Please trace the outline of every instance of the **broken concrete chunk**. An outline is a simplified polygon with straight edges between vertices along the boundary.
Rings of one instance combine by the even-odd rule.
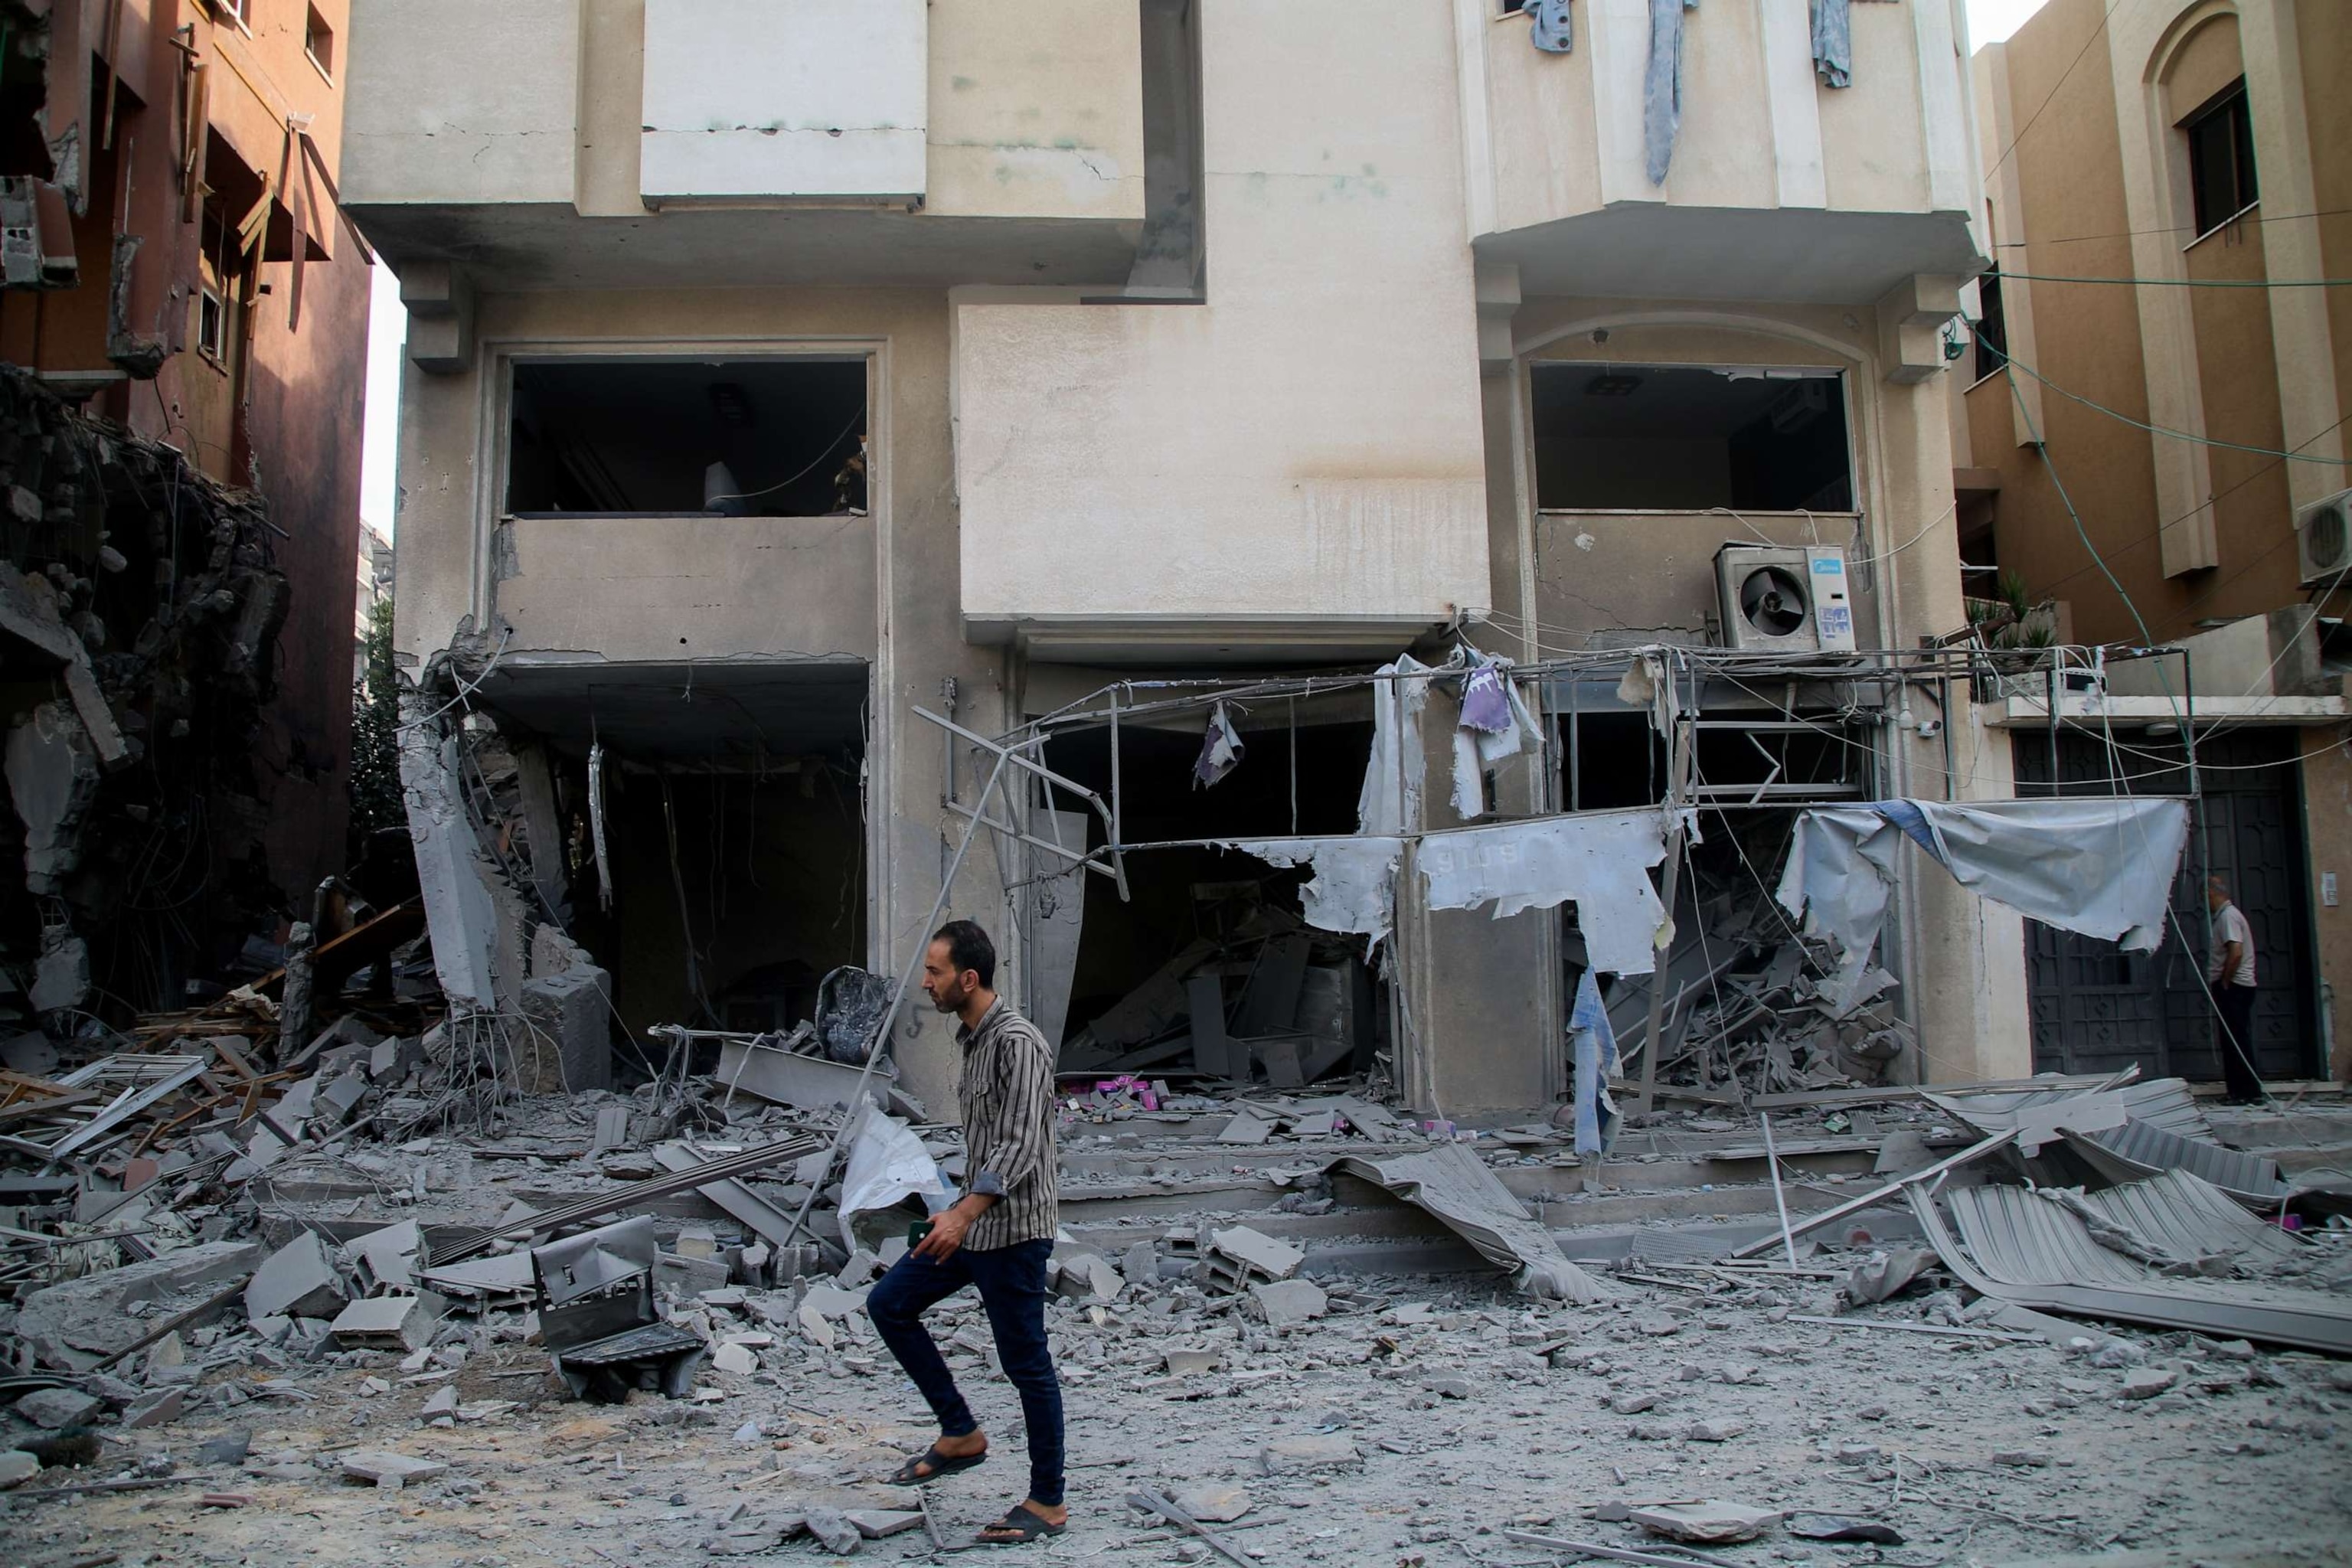
[[[89,1423],[103,1412],[106,1404],[100,1397],[70,1388],[38,1389],[17,1399],[13,1407],[17,1415],[49,1431]]]
[[[1213,1350],[1197,1349],[1169,1350],[1163,1353],[1166,1369],[1171,1375],[1181,1377],[1206,1375],[1215,1370],[1221,1359],[1221,1353]]]
[[[918,1510],[852,1510],[845,1511],[844,1516],[865,1539],[883,1539],[921,1527],[924,1515]]]
[[[1239,1487],[1203,1485],[1176,1492],[1170,1500],[1194,1521],[1204,1523],[1229,1522],[1245,1516],[1254,1508],[1254,1500],[1247,1491]]]
[[[2174,1388],[2179,1380],[2179,1374],[2173,1370],[2158,1368],[2139,1368],[2127,1373],[2119,1392],[2120,1397],[2128,1400],[2146,1400]]]
[[[1090,1251],[1071,1251],[1058,1259],[1058,1273],[1055,1288],[1060,1294],[1072,1300],[1109,1301],[1117,1299],[1123,1286],[1120,1277],[1107,1258]]]
[[[347,1300],[345,1286],[320,1236],[307,1230],[265,1260],[245,1290],[245,1304],[251,1320],[280,1315],[296,1317],[333,1318]]]
[[[1360,1469],[1362,1458],[1352,1440],[1340,1434],[1307,1434],[1277,1439],[1265,1445],[1260,1456],[1262,1468],[1270,1476],[1307,1472]]]
[[[31,1453],[19,1449],[0,1451],[0,1490],[13,1488],[38,1474],[41,1468],[40,1461]]]
[[[130,1403],[121,1418],[121,1425],[128,1431],[163,1426],[179,1419],[184,1409],[184,1392],[180,1387],[171,1386],[152,1390],[142,1394]]]
[[[425,1402],[420,1413],[428,1420],[437,1415],[455,1415],[459,1408],[460,1401],[457,1388],[453,1384],[445,1384]]]
[[[1272,1284],[1254,1284],[1249,1289],[1268,1326],[1279,1330],[1296,1327],[1324,1315],[1328,1308],[1328,1297],[1320,1288],[1304,1279],[1292,1279]]]
[[[826,1550],[839,1555],[853,1555],[859,1550],[864,1538],[856,1526],[840,1510],[825,1508],[814,1508],[807,1510],[803,1526]]]
[[[1647,1532],[1675,1541],[1696,1544],[1726,1544],[1755,1540],[1780,1520],[1780,1513],[1723,1501],[1709,1500],[1705,1502],[1664,1504],[1630,1510],[1629,1519]]]
[[[362,1450],[343,1455],[341,1470],[347,1479],[367,1482],[392,1490],[405,1485],[436,1478],[446,1473],[449,1467],[444,1463],[390,1451]]]
[[[711,1364],[719,1371],[739,1375],[750,1375],[759,1371],[760,1363],[756,1353],[746,1345],[730,1341],[719,1346],[711,1356]]]
[[[1685,1436],[1692,1442],[1721,1443],[1728,1442],[1748,1431],[1748,1423],[1735,1418],[1696,1421],[1685,1430]]]
[[[1255,1144],[1265,1142],[1271,1136],[1276,1124],[1274,1121],[1245,1110],[1232,1117],[1219,1136],[1219,1142],[1233,1144]]]
[[[1120,1272],[1130,1287],[1140,1289],[1155,1289],[1160,1281],[1158,1251],[1152,1242],[1147,1240],[1135,1243],[1121,1255],[1118,1265]]]

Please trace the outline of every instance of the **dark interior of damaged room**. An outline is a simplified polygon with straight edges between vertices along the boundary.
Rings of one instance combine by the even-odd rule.
[[[1242,763],[1205,787],[1196,781],[1206,711],[1196,707],[1159,725],[1123,724],[1118,741],[1122,835],[1129,843],[1167,845],[1127,856],[1128,900],[1105,878],[1077,871],[1050,879],[1049,887],[1079,889],[1083,922],[1071,965],[1062,1062],[1066,1071],[1139,1072],[1160,1078],[1304,1082],[1366,1070],[1387,1033],[1386,985],[1367,963],[1364,939],[1307,929],[1299,917],[1299,887],[1310,874],[1199,841],[1352,834],[1372,736],[1362,692],[1226,708],[1243,744]],[[1108,798],[1112,783],[1110,729],[1106,724],[1059,733],[1045,748],[1048,766]],[[1102,847],[1104,827],[1085,813],[1087,847]],[[1057,795],[1056,809],[1078,812],[1080,802]],[[1040,990],[1054,990],[1057,977],[1039,973]],[[1212,1026],[1206,1013],[1213,998],[1221,1016]]]
[[[644,515],[820,516],[863,511],[867,502],[863,441],[867,421],[866,362],[802,354],[725,363],[640,354],[627,359],[527,360],[514,365],[510,396],[507,510],[518,516]]]
[[[812,1017],[817,984],[831,969],[865,963],[867,889],[863,785],[867,678],[862,662],[795,664],[675,664],[578,670],[520,668],[498,671],[484,685],[499,731],[469,736],[509,847],[520,834],[517,882],[529,888],[546,879],[570,935],[612,976],[614,1021],[633,1037],[659,1023],[747,1032],[781,1031]],[[530,817],[517,774],[520,752],[543,756],[555,806],[557,847],[549,858],[529,845]],[[602,899],[592,797],[591,755],[596,756],[611,907]]]

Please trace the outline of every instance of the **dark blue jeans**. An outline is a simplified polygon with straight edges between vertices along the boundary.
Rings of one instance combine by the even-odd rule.
[[[961,1247],[941,1264],[907,1254],[870,1290],[866,1307],[879,1334],[926,1399],[947,1436],[966,1436],[979,1427],[920,1315],[966,1285],[976,1287],[992,1327],[1000,1361],[1019,1395],[1025,1421],[1031,1465],[1030,1499],[1053,1507],[1064,1502],[1064,1421],[1061,1396],[1045,1327],[1045,1265],[1054,1243],[1039,1239],[986,1251]]]

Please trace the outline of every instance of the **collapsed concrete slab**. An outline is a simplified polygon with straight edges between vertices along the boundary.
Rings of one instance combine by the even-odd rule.
[[[150,1328],[150,1322],[131,1314],[131,1306],[181,1297],[200,1298],[250,1275],[264,1257],[262,1246],[249,1241],[220,1241],[177,1249],[161,1257],[43,1288],[24,1298],[19,1307],[15,1328],[47,1364],[85,1371],[102,1358],[126,1350]]]

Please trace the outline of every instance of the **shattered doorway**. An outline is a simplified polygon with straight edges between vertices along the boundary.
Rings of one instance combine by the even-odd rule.
[[[1125,843],[1159,846],[1126,857],[1127,900],[1107,877],[1054,877],[1048,886],[1079,889],[1080,918],[1069,963],[1061,1070],[1294,1088],[1367,1071],[1388,1037],[1388,989],[1367,963],[1363,937],[1317,931],[1303,922],[1298,889],[1309,869],[1276,868],[1218,841],[1352,833],[1372,735],[1366,695],[1298,699],[1280,698],[1225,710],[1241,754],[1212,784],[1199,782],[1211,710],[1200,705],[1155,723],[1124,722],[1118,732],[1118,792]],[[1110,729],[1105,724],[1057,734],[1044,748],[1046,766],[1109,797],[1112,781]],[[1060,797],[1051,804],[1088,848],[1106,842],[1099,819],[1076,817],[1077,801]]]
[[[866,963],[868,880],[864,770],[869,710],[867,666],[856,660],[501,668],[483,688],[522,752],[543,749],[554,807],[551,857],[530,854],[542,921],[557,918],[611,976],[616,1019],[635,1037],[656,1022],[745,1032],[784,1030],[813,1016],[819,984],[833,969]],[[541,865],[554,862],[561,907],[551,910]]]

